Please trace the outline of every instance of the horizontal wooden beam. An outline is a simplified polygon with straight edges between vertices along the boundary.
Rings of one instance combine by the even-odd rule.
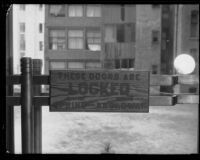
[[[185,84],[192,85],[199,84],[199,77],[196,75],[180,75],[182,76],[178,76],[178,84]]]
[[[37,84],[46,85],[44,84],[48,85],[50,84],[50,80],[49,75],[40,75],[38,76],[33,76],[33,83],[35,84]],[[10,76],[7,76],[6,79],[6,84],[8,85],[17,84],[21,84],[21,75],[14,75]]]
[[[176,104],[176,96],[150,96],[150,106],[171,106]],[[34,101],[33,103],[37,105],[44,106],[49,106],[50,99],[49,96],[35,96],[33,101]],[[10,106],[14,106],[21,105],[20,98],[22,97],[16,96],[7,96],[6,99],[6,105]]]
[[[150,75],[150,85],[153,86],[168,86],[172,85],[177,84],[178,80],[177,76],[169,75]],[[41,84],[46,85],[44,84],[49,85],[50,83],[50,76],[48,75],[41,75],[39,76],[33,76],[33,80],[34,84]],[[21,82],[20,75],[13,75],[11,76],[7,76],[6,79],[6,84],[10,85],[15,84],[20,84]],[[179,81],[181,83],[185,82],[186,81],[187,81],[185,77],[183,78],[181,77]],[[195,79],[195,83],[199,80]]]
[[[33,104],[43,106],[48,106],[49,104],[49,100],[50,102],[49,96],[34,96],[33,100]],[[19,96],[7,96],[6,99],[6,105],[10,106],[14,106],[21,105],[21,97]]]
[[[177,76],[169,75],[155,75],[151,74],[150,77],[150,85],[153,86],[169,86],[174,85],[178,83],[178,78]]]
[[[180,104],[199,104],[199,95],[177,95],[177,103]]]

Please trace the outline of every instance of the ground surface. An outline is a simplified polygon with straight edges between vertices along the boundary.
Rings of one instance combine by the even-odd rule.
[[[112,153],[131,154],[186,154],[197,153],[198,129],[198,105],[177,105],[173,106],[150,106],[150,113],[93,113],[61,112],[63,113],[55,112],[49,112],[49,107],[43,107],[43,122],[42,124],[43,128],[42,153],[75,153],[98,154],[104,152],[106,147],[110,145],[110,150],[108,151]],[[16,106],[15,109],[15,153],[21,153],[21,142],[20,107]]]

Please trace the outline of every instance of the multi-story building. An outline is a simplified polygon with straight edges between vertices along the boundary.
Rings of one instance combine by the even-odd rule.
[[[184,53],[190,54],[195,60],[196,64],[196,66],[194,72],[191,74],[195,74],[198,75],[199,73],[199,5],[177,5],[176,8],[176,18],[177,22],[175,26],[176,28],[177,34],[175,38],[177,43],[176,46],[174,53],[177,55]]]
[[[44,5],[40,4],[36,5],[37,4],[15,4],[11,7],[13,7],[13,64],[14,62],[13,67],[14,74],[19,74],[21,73],[20,68],[20,58],[24,56],[40,59],[44,59],[44,15],[45,8],[44,10]],[[44,71],[44,66],[43,69]]]
[[[129,68],[133,68],[136,70],[147,70],[152,71],[153,74],[174,74],[173,61],[177,53],[175,49],[177,45],[175,36],[176,30],[176,5],[133,5],[129,4],[119,5],[96,5],[78,4],[74,5],[70,4],[63,4],[61,5],[47,5],[45,12],[45,65],[45,72],[47,75],[50,69],[91,69],[108,68],[112,69]]]
[[[199,77],[199,5],[195,4],[197,5],[176,5],[175,10],[175,27],[176,33],[174,36],[174,52],[175,56],[176,56],[183,53],[190,54],[194,59],[196,64],[195,69],[191,74],[192,75],[198,77]],[[177,92],[186,93],[190,92],[197,93],[198,95],[199,89],[199,85],[187,86],[189,85],[178,85],[176,89],[179,91]]]
[[[136,5],[88,5],[47,5],[45,13],[46,30],[45,31],[45,62],[46,60],[45,72],[48,74],[49,69],[88,69],[111,68],[135,68],[136,46],[137,26]],[[136,65],[136,69],[140,69],[140,66]],[[148,67],[150,66],[146,63]]]

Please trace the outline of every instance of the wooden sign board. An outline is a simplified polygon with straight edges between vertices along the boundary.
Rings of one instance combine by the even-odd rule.
[[[76,70],[50,70],[50,111],[77,112],[149,112],[149,72],[145,71],[126,71],[92,70],[74,71]]]

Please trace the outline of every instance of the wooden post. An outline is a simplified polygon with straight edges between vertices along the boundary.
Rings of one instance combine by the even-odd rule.
[[[13,9],[11,6],[9,10],[8,9],[8,14],[6,17],[6,76],[14,75],[13,74],[13,36],[13,31],[12,33],[13,25],[12,21],[13,13]],[[14,139],[14,106],[6,105],[6,109],[5,107],[6,113],[6,127],[5,125],[6,131],[6,139],[5,137],[6,143],[6,152],[9,153],[14,153],[14,144],[15,146]],[[6,81],[6,96],[12,96],[13,94],[13,85],[9,85]]]
[[[32,117],[32,77],[32,59],[30,58],[21,58],[21,116],[22,142],[22,154],[31,153],[32,153],[32,121],[31,123]]]
[[[34,143],[34,149],[33,147],[34,153],[42,153],[42,110],[41,106],[37,105],[35,105],[34,108],[34,133],[33,131],[34,135],[34,141],[33,145]],[[40,59],[34,59],[33,62],[33,75],[41,75],[42,67],[42,60]],[[41,95],[41,85],[36,85],[34,84],[33,88],[33,92],[34,96],[38,96]]]

